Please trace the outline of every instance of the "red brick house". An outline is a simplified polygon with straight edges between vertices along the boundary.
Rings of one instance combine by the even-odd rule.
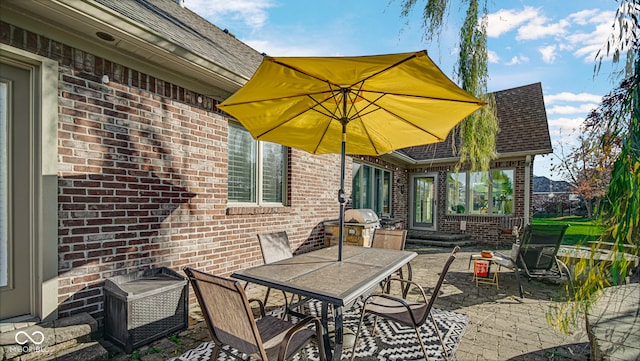
[[[500,129],[496,142],[498,158],[490,164],[489,172],[470,172],[464,167],[456,173],[455,166],[458,158],[452,156],[452,136],[440,143],[404,149],[384,158],[399,161],[406,176],[399,182],[407,186],[409,194],[405,204],[399,205],[396,215],[405,210],[402,216],[407,219],[409,229],[468,234],[475,240],[481,243],[512,242],[512,237],[504,237],[514,226],[528,223],[532,216],[533,174],[534,156],[552,152],[541,83],[494,92]]]
[[[216,105],[242,86],[261,62],[261,54],[172,0],[45,0],[33,1],[0,2],[0,87],[1,117],[0,192],[0,233],[5,240],[0,246],[0,321],[27,314],[42,321],[84,312],[100,320],[104,315],[104,279],[141,269],[165,266],[178,271],[187,265],[220,275],[263,262],[255,233],[287,230],[294,248],[305,251],[324,245],[323,221],[338,218],[339,155],[318,156],[272,144],[255,142],[241,126],[218,111]],[[491,202],[485,215],[475,203],[466,206],[458,202],[444,209],[448,192],[462,200],[460,181],[447,188],[447,178],[453,159],[446,157],[447,145],[407,149],[380,158],[356,157],[347,161],[354,177],[353,206],[376,209],[379,214],[405,220],[409,228],[459,232],[461,221],[467,221],[466,232],[483,232],[487,223],[498,229],[498,218],[529,216],[533,155],[551,152],[540,84],[496,93],[503,127],[499,142],[500,159],[492,164],[495,169],[510,170],[506,177],[497,171],[492,184],[512,184],[511,204]],[[427,209],[414,207],[415,199],[425,200],[430,181],[434,185],[432,223],[428,225]],[[482,195],[504,195],[494,189]]]

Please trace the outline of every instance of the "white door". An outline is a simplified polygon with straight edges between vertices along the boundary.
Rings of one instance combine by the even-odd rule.
[[[31,294],[32,284],[32,238],[30,225],[33,205],[30,191],[32,148],[32,127],[30,103],[31,93],[30,71],[4,63],[0,63],[0,320],[30,313],[32,304]]]

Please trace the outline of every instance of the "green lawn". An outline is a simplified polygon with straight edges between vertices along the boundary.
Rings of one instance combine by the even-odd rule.
[[[590,241],[596,241],[603,231],[603,227],[599,225],[597,221],[589,220],[585,218],[577,217],[560,217],[556,218],[541,218],[543,219],[534,218],[532,221],[533,224],[570,224],[570,226],[567,230],[563,238],[562,244],[568,245],[583,244]]]

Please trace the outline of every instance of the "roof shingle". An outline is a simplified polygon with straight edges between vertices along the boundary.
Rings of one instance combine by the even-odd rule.
[[[500,157],[512,153],[547,154],[551,152],[552,148],[543,96],[541,82],[495,92],[494,93],[500,130],[496,140],[496,149]],[[401,149],[399,152],[415,160],[432,160],[450,158],[454,158],[451,133],[443,142]],[[460,137],[455,137],[457,143]]]

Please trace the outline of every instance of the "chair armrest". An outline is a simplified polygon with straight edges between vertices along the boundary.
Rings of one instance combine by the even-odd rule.
[[[258,299],[249,299],[248,301],[249,303],[256,302],[257,302],[259,306],[261,318],[265,316],[265,309],[264,305],[262,301]]]
[[[278,360],[285,360],[285,358],[291,338],[298,332],[302,330],[307,329],[308,324],[314,323],[315,325],[318,347],[320,354],[320,360],[322,361],[326,360],[326,358],[322,341],[322,326],[320,322],[320,318],[309,316],[301,320],[292,327],[285,335],[281,343],[279,350]]]
[[[401,287],[403,291],[403,297],[406,297],[411,286],[417,287],[425,301],[427,300],[426,293],[421,285],[416,282],[411,280],[398,278],[397,277],[393,277],[388,279],[387,283],[390,285],[392,281],[397,281],[405,285],[405,286]]]

